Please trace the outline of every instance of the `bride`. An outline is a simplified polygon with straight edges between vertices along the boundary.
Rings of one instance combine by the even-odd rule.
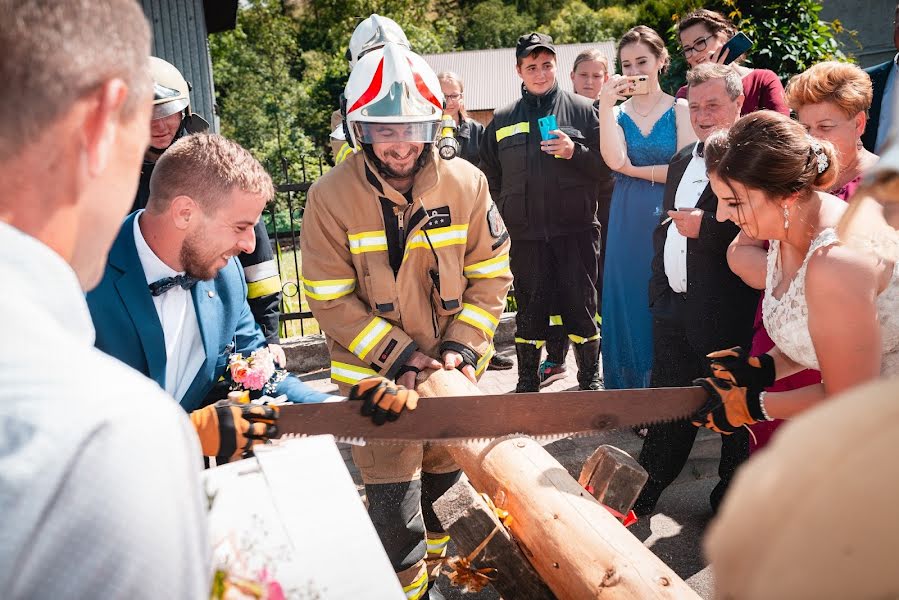
[[[773,111],[760,111],[742,118],[728,131],[716,132],[707,141],[704,150],[711,186],[719,199],[717,219],[732,220],[742,231],[729,250],[728,261],[733,271],[751,285],[764,281],[766,293],[763,309],[764,324],[776,345],[769,353],[753,357],[740,347],[711,353],[713,378],[696,380],[710,394],[709,411],[701,424],[718,431],[731,432],[746,424],[778,418],[789,418],[830,396],[884,374],[899,373],[899,263],[840,240],[835,229],[847,207],[845,202],[824,192],[838,177],[837,155],[830,143],[809,137],[802,125]],[[795,390],[767,393],[762,390],[776,380],[808,367],[822,371],[822,383]],[[763,243],[770,242],[766,257]]]

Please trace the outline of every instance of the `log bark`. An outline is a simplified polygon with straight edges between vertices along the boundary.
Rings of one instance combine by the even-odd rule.
[[[602,506],[541,446],[530,438],[511,437],[488,441],[480,441],[450,447],[450,452],[478,491],[486,493],[497,507],[510,511],[513,518],[510,528],[534,567],[554,594],[561,599],[582,600],[592,598],[627,600],[699,598],[689,586],[635,537]],[[481,393],[459,371],[436,371],[420,373],[417,388],[424,397],[440,397]]]
[[[635,459],[622,450],[610,445],[602,445],[586,460],[577,482],[585,488],[602,504],[616,511],[624,518],[633,506],[648,478],[648,473]]]

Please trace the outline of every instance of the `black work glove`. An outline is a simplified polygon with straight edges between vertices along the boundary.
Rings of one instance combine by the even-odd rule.
[[[745,387],[757,393],[774,384],[775,378],[774,358],[769,355],[749,356],[749,352],[739,346],[717,351],[708,354],[712,376],[721,379],[727,380],[739,386]]]
[[[279,435],[275,422],[278,418],[277,406],[236,403],[226,400],[221,400],[213,404],[192,412],[189,416],[199,436],[204,456],[214,456],[219,460],[227,461],[252,455],[252,447]]]
[[[706,404],[697,414],[692,423],[698,427],[703,426],[728,436],[745,425],[750,425],[766,419],[761,409],[758,392],[754,392],[744,387],[739,387],[726,380],[718,378],[702,378],[694,380],[693,384],[702,387],[708,395],[708,400]]]
[[[382,425],[388,420],[393,421],[397,420],[404,408],[413,411],[417,406],[419,396],[416,391],[410,390],[383,377],[374,376],[362,380],[350,389],[349,400],[362,400],[361,415],[370,416],[375,424]]]

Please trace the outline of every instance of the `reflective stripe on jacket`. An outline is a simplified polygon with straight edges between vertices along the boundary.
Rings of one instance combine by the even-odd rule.
[[[415,349],[438,359],[441,343],[459,344],[474,354],[477,370],[482,372],[493,350],[492,339],[511,283],[508,235],[489,194],[486,180],[479,170],[462,160],[443,161],[432,149],[433,159],[417,174],[411,192],[412,204],[376,174],[361,152],[353,154],[317,181],[309,191],[302,227],[303,284],[310,307],[327,338],[332,361],[332,378],[344,390],[362,378],[377,374],[393,379]],[[397,240],[397,222],[412,226],[401,233],[406,240],[398,250],[396,276],[390,262],[389,239]]]

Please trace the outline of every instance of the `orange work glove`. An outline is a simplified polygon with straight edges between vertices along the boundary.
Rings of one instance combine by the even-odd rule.
[[[398,419],[403,409],[414,410],[417,406],[419,395],[414,390],[410,390],[385,378],[377,376],[363,379],[350,390],[349,400],[362,400],[361,415],[370,416],[376,425],[383,425],[387,420],[394,421]]]
[[[749,356],[749,352],[739,346],[717,351],[708,354],[712,376],[730,381],[736,385],[759,391],[774,384],[775,378],[775,368],[773,358],[767,354],[756,356]]]
[[[277,407],[266,405],[240,404],[223,399],[213,404],[192,412],[189,416],[198,433],[204,456],[215,456],[218,461],[228,461],[252,455],[252,446],[263,443],[269,439],[278,435],[278,430],[275,422],[278,417]]]
[[[726,380],[718,378],[704,378],[694,380],[693,384],[704,388],[708,395],[708,402],[695,417],[700,420],[691,422],[698,427],[704,426],[717,432],[727,435],[731,434],[743,426],[753,424],[759,421],[767,420],[760,406],[759,393],[744,387],[738,387]]]

